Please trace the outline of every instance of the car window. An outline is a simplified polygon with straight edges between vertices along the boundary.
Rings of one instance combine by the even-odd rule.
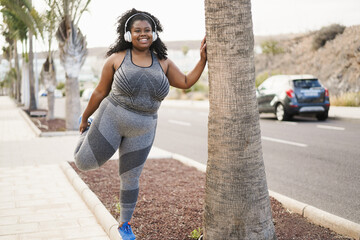
[[[320,83],[319,83],[318,79],[300,79],[298,80],[293,80],[294,86],[296,88],[306,88],[321,87]]]

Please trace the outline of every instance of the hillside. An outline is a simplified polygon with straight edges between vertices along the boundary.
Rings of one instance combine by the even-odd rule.
[[[326,42],[325,46],[317,50],[312,50],[312,44],[316,31],[294,37],[288,39],[276,40],[283,49],[285,53],[281,53],[274,56],[263,54],[258,54],[255,56],[256,76],[267,73],[270,74],[311,74],[317,76],[320,80],[329,90],[330,94],[337,95],[347,92],[360,92],[360,25],[345,28],[342,34],[337,35],[335,39]]]

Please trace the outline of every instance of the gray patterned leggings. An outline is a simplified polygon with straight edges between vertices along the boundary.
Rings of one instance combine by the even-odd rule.
[[[136,205],[139,189],[139,178],[144,165],[153,143],[156,129],[157,119],[157,115],[149,116],[141,115],[127,110],[115,104],[109,98],[105,98],[100,105],[97,113],[88,131],[84,132],[81,136],[75,150],[75,162],[77,167],[81,170],[85,171],[95,169],[99,167],[112,157],[119,147],[120,202],[120,222],[129,222]]]

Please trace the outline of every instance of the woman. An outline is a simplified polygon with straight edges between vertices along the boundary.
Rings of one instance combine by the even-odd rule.
[[[120,216],[119,231],[123,239],[136,239],[129,224],[135,207],[139,190],[139,177],[153,142],[157,123],[157,111],[161,102],[169,92],[169,85],[183,89],[188,89],[197,82],[203,72],[207,59],[205,37],[201,44],[200,53],[200,59],[195,68],[186,75],[180,71],[176,65],[167,57],[167,48],[156,33],[163,31],[158,19],[146,12],[142,12],[132,9],[124,14],[119,20],[117,29],[118,39],[107,53],[108,57],[104,65],[100,81],[93,93],[82,116],[80,126],[81,137],[75,151],[75,163],[80,170],[89,170],[97,168],[106,162],[115,152],[119,148],[120,157],[119,164],[119,173],[121,182],[120,197]],[[98,108],[97,113],[92,123],[88,119]]]

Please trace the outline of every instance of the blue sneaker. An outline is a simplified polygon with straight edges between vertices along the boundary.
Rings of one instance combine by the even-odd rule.
[[[87,121],[88,123],[88,127],[85,129],[88,130],[92,122],[94,117],[92,116],[90,116]],[[82,114],[79,119],[79,123],[80,125],[82,118]]]
[[[136,238],[131,228],[130,223],[131,222],[125,222],[122,226],[118,228],[118,230],[123,240],[135,240]]]

